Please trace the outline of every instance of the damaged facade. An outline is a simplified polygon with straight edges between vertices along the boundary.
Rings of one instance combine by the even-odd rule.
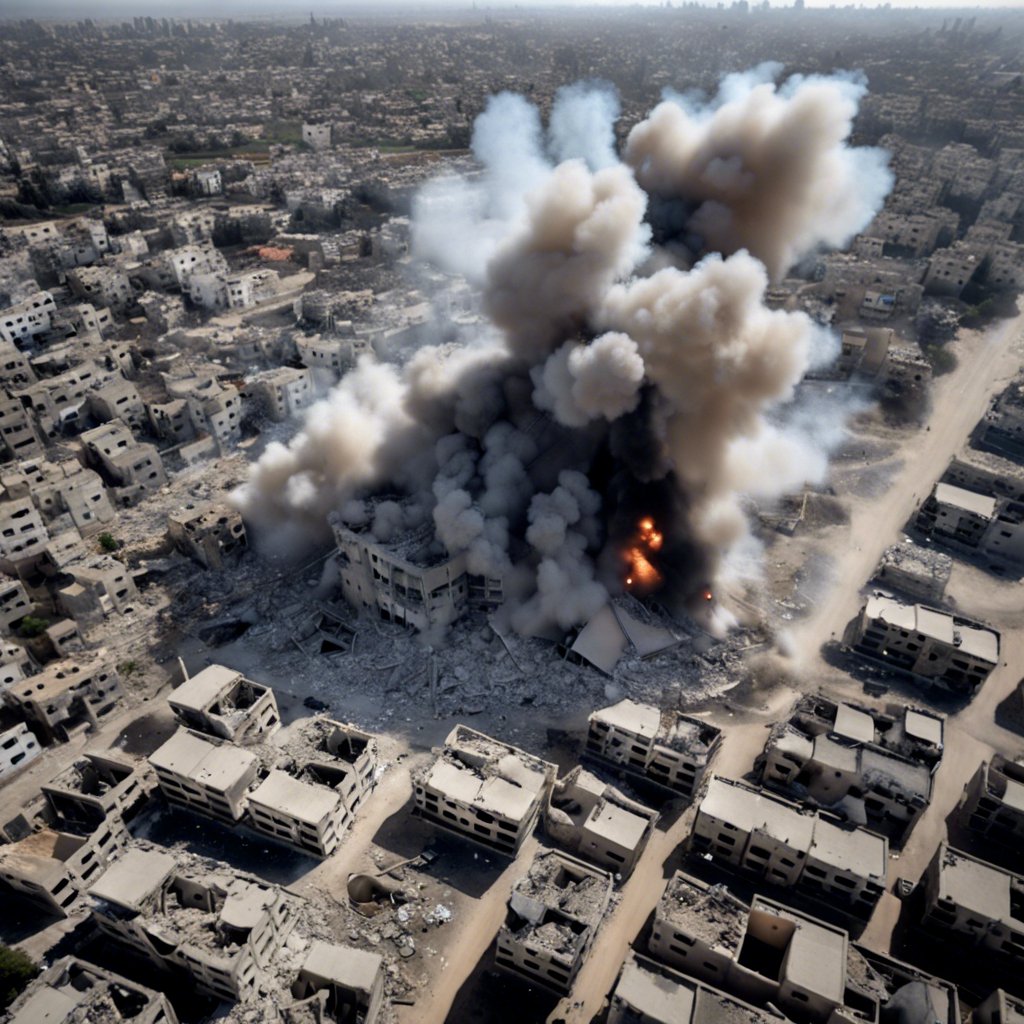
[[[280,716],[274,691],[270,687],[246,678],[239,672],[220,665],[210,665],[180,684],[168,697],[168,704],[181,724],[190,729],[241,744],[257,741],[270,735],[280,727]]]
[[[220,570],[235,561],[247,545],[246,531],[240,513],[225,503],[212,502],[196,507],[191,505],[168,516],[168,535],[178,550],[206,568]]]

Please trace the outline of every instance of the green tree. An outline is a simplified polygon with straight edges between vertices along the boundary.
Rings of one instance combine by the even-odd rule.
[[[116,552],[119,548],[119,543],[110,532],[104,532],[98,535],[99,544],[103,551],[108,552]]]
[[[19,950],[0,944],[0,1011],[5,1010],[27,986],[38,972],[38,968],[32,960]]]
[[[43,618],[27,615],[21,620],[19,628],[23,637],[28,638],[33,638],[40,635],[45,631],[49,624],[48,620]]]

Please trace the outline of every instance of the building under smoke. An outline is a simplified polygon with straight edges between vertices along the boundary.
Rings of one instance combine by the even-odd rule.
[[[341,552],[343,591],[356,606],[421,628],[457,618],[477,596],[487,606],[503,599],[502,613],[519,633],[580,626],[623,590],[675,607],[705,601],[749,546],[749,502],[772,501],[826,475],[829,437],[839,440],[842,410],[800,407],[796,388],[807,371],[834,358],[839,344],[802,313],[768,308],[765,293],[797,260],[821,247],[842,245],[872,219],[891,183],[884,153],[848,145],[863,84],[849,76],[773,81],[777,66],[727,77],[711,100],[665,101],[631,131],[620,157],[613,146],[617,101],[608,89],[571,88],[557,95],[546,134],[537,108],[511,93],[493,97],[476,122],[472,146],[483,172],[431,181],[413,202],[413,254],[477,287],[490,324],[469,344],[423,344],[401,363],[363,358],[309,414],[290,445],[270,444],[236,497],[255,533],[280,548],[327,538],[328,516]]]

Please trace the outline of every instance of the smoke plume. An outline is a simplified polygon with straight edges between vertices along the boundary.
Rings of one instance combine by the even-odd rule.
[[[613,141],[619,101],[607,85],[577,85],[558,91],[546,134],[536,107],[508,93],[493,97],[476,122],[473,143],[479,173],[430,181],[413,204],[412,242],[415,257],[477,286],[489,324],[472,344],[423,345],[403,366],[364,360],[313,410],[290,445],[270,445],[235,498],[257,533],[276,543],[323,536],[328,513],[385,543],[429,522],[443,552],[466,555],[470,573],[504,578],[508,622],[524,634],[579,625],[622,588],[683,604],[754,550],[746,512],[751,500],[770,501],[827,473],[827,438],[839,435],[843,412],[826,401],[793,402],[806,370],[834,358],[836,341],[802,313],[769,309],[764,300],[769,283],[816,248],[843,244],[873,216],[891,183],[883,153],[850,147],[848,139],[864,83],[854,77],[792,78],[777,87],[778,66],[764,65],[746,74],[728,76],[710,100],[688,94],[663,101],[630,132],[620,161]]]

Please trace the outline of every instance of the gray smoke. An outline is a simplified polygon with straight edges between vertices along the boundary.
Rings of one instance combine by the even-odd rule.
[[[465,553],[473,574],[503,574],[511,625],[526,633],[581,624],[624,584],[623,558],[641,517],[654,516],[666,542],[651,558],[657,586],[682,599],[754,551],[745,511],[750,498],[768,502],[827,474],[828,442],[842,433],[843,409],[827,397],[793,400],[806,371],[835,357],[835,339],[801,313],[772,310],[764,302],[769,281],[816,247],[840,244],[872,217],[889,184],[883,154],[847,145],[863,84],[847,76],[774,82],[777,66],[728,77],[710,101],[689,95],[662,103],[630,133],[623,163],[615,157],[613,126],[619,103],[606,87],[575,86],[558,93],[546,137],[535,107],[510,93],[494,97],[476,123],[473,143],[479,174],[430,182],[414,202],[414,255],[476,284],[492,325],[473,345],[425,345],[402,367],[364,360],[315,408],[289,446],[271,444],[236,497],[250,523],[276,543],[321,533],[328,511],[385,541],[427,520],[449,554]],[[690,252],[683,270],[676,254]]]

